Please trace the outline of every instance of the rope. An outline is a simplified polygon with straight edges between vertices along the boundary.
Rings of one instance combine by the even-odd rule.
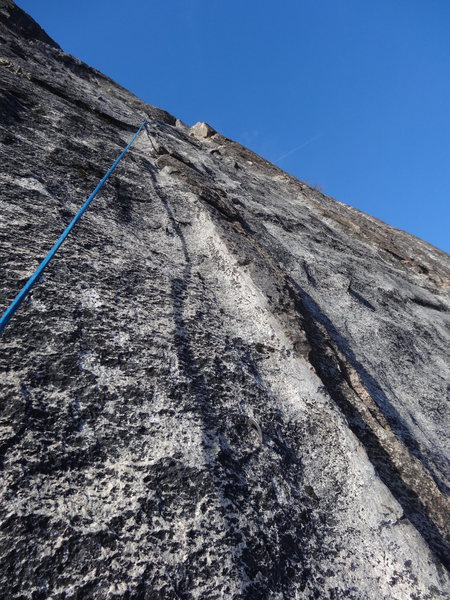
[[[0,336],[5,328],[32,288],[67,237],[89,206],[90,204],[121,160],[141,131],[147,123],[146,119],[140,126],[130,141],[112,165],[91,194],[84,203],[43,260],[29,279],[3,314],[0,320]]]

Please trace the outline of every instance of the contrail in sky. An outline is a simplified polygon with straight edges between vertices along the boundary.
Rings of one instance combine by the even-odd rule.
[[[291,155],[301,149],[308,145],[319,138],[322,137],[322,134],[317,134],[317,135],[307,140],[298,146],[294,148],[286,153],[282,155],[272,162],[276,163]]]

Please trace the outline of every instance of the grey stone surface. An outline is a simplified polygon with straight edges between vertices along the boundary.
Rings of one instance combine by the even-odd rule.
[[[0,250],[0,307],[7,306],[146,115],[150,122],[4,333],[1,352],[0,457],[0,594],[2,598],[289,599],[299,598],[426,599],[448,597],[448,505],[449,257],[442,251],[317,192],[219,133],[200,141],[178,126],[173,116],[144,103],[100,73],[67,54],[10,1],[0,0]]]

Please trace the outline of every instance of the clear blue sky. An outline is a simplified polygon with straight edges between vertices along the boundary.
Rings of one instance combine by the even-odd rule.
[[[96,67],[149,103],[164,108],[190,125],[204,119],[228,137],[234,138],[301,179],[320,186],[327,194],[450,251],[450,0],[126,0],[17,0],[17,4],[29,12],[65,50]]]

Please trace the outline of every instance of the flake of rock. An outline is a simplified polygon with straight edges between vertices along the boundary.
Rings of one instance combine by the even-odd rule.
[[[190,129],[184,122],[177,118],[175,124],[176,127],[186,132],[189,132],[189,128]]]
[[[213,136],[216,132],[211,126],[204,122],[198,122],[190,128],[190,134],[199,139],[204,139]]]

